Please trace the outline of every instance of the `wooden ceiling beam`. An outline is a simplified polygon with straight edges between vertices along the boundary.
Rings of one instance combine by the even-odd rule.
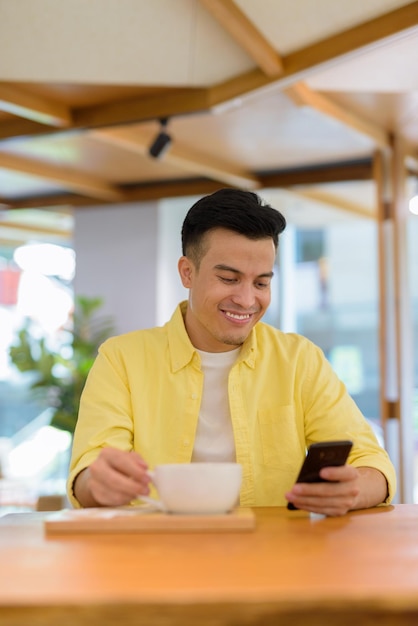
[[[69,230],[50,227],[46,226],[42,226],[38,224],[26,223],[22,223],[22,222],[4,219],[0,219],[0,225],[3,229],[7,229],[27,232],[44,234],[48,235],[52,235],[68,239],[70,235]],[[4,235],[2,233],[2,238]]]
[[[35,160],[8,153],[0,153],[0,167],[15,172],[26,175],[34,176],[45,180],[52,184],[61,186],[68,190],[69,189],[97,199],[117,202],[123,200],[123,196],[117,188],[93,176],[60,166],[52,165]]]
[[[158,181],[154,183],[148,183],[125,186],[121,187],[124,197],[124,203],[129,202],[140,202],[165,198],[188,196],[203,195],[211,193],[223,187],[228,187],[228,185],[208,179],[195,178],[193,179],[184,179],[168,181]],[[9,209],[20,210],[31,208],[42,208],[63,206],[67,206],[75,208],[98,206],[102,206],[104,203],[85,196],[63,193],[28,199],[12,200],[7,200],[7,205]]]
[[[119,100],[100,105],[85,107],[72,108],[72,122],[68,130],[73,130],[136,123],[143,121],[204,112],[211,108],[211,93],[209,88],[188,88],[184,89],[167,89],[163,94]],[[13,119],[6,121],[0,121],[0,140],[11,137],[53,134],[59,131],[59,129],[52,129],[28,120],[18,119]]]
[[[372,180],[372,161],[369,159],[364,161],[322,165],[278,172],[259,174],[256,177],[262,188],[290,188],[305,185],[344,181],[367,180]],[[138,202],[165,198],[208,194],[223,187],[235,187],[224,182],[195,177],[191,178],[130,185],[121,185],[118,190],[123,196],[123,202]],[[103,205],[105,201],[99,201],[91,197],[63,192],[63,193],[16,200],[4,199],[4,204],[11,209],[42,208],[61,206],[69,206],[76,207]]]
[[[266,75],[272,77],[280,75],[283,70],[283,65],[282,60],[275,49],[253,23],[232,0],[200,0],[203,5],[211,14],[232,37],[249,55]]]
[[[377,214],[366,207],[366,206],[350,201],[343,197],[328,193],[328,192],[317,189],[309,189],[305,190],[292,191],[297,195],[311,201],[317,202],[323,205],[365,218],[372,219],[377,219]]]
[[[222,188],[231,186],[224,183],[213,180],[198,178],[194,179],[185,179],[162,182],[140,184],[124,188],[125,197],[127,202],[142,202],[167,198],[206,195],[212,193]]]
[[[210,91],[205,88],[170,89],[161,94],[113,102],[97,106],[74,109],[73,114],[75,127],[96,127],[120,124],[127,124],[154,119],[158,119],[178,115],[185,115],[204,111],[210,109]]]
[[[194,150],[175,141],[164,155],[164,162],[199,176],[219,181],[232,186],[255,189],[260,187],[260,182],[257,177],[250,173],[222,160]],[[126,134],[126,129],[111,128],[106,130],[90,131],[88,136],[143,155],[148,155],[149,146],[151,142],[149,134],[141,132],[135,128],[135,134],[131,136]]]
[[[377,147],[385,149],[390,149],[391,143],[390,134],[387,130],[376,124],[359,116],[348,109],[336,103],[329,97],[319,93],[311,89],[304,83],[300,82],[288,88],[285,92],[297,106],[308,106],[327,116],[332,118],[373,140]]]
[[[56,127],[69,127],[72,122],[70,109],[65,105],[26,91],[12,84],[0,82],[0,110],[7,112],[19,117],[34,121],[41,124]]]
[[[188,172],[233,186],[251,189],[258,189],[261,185],[259,179],[250,173],[237,167],[230,163],[225,163],[220,159],[212,157],[178,145],[174,144],[167,156],[168,162],[183,169]]]
[[[311,167],[290,169],[281,171],[261,174],[260,172],[258,176],[263,188],[276,188],[291,187],[301,185],[311,185],[324,183],[350,181],[372,180],[373,176],[372,162],[371,158],[359,161],[320,165]]]
[[[67,207],[72,208],[80,206],[92,206],[108,204],[109,202],[104,200],[100,200],[82,195],[63,192],[34,197],[15,199],[9,199],[4,203],[9,210],[41,209],[59,207]]]
[[[416,31],[418,26],[418,0],[409,4],[382,15],[291,53],[284,58],[284,71],[283,78],[286,79],[286,74],[294,79],[299,80],[308,74],[328,66],[333,62],[355,57],[353,56],[379,48],[383,41],[387,44],[404,37],[409,32]]]
[[[370,51],[379,47],[384,43],[392,42],[404,37],[409,32],[417,31],[418,25],[418,0],[416,1],[332,36],[288,54],[282,57],[283,71],[281,75],[276,77],[268,77],[258,68],[218,84],[211,89],[211,96],[213,107],[225,100],[241,97],[246,93],[268,87],[273,84],[284,89],[297,82],[304,80],[313,74],[343,60],[352,58],[366,50]]]
[[[258,68],[208,88],[196,88],[174,89],[163,94],[131,99],[89,107],[76,108],[72,110],[73,121],[69,128],[101,127],[120,124],[126,124],[165,117],[203,112],[216,107],[232,99],[242,97],[254,91],[266,88],[273,84],[284,89],[339,60],[350,57],[366,49],[370,50],[388,41],[393,41],[418,28],[418,0],[407,5],[331,37],[327,38],[282,57],[283,71],[279,76],[268,76]],[[56,132],[56,129],[45,128],[28,120],[10,120],[10,122],[0,122],[0,139],[17,136]]]
[[[58,132],[56,128],[48,127],[42,124],[36,123],[32,121],[21,118],[10,118],[12,119],[0,121],[0,141],[6,139],[14,137],[19,137],[43,135],[47,134],[48,135]]]

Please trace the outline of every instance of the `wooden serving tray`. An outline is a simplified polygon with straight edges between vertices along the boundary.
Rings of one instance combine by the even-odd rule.
[[[252,510],[248,508],[238,508],[226,514],[212,515],[185,515],[161,513],[149,508],[139,506],[140,507],[97,508],[70,510],[64,510],[47,517],[44,521],[44,529],[47,534],[90,533],[159,532],[213,532],[252,531],[255,527],[255,516]]]

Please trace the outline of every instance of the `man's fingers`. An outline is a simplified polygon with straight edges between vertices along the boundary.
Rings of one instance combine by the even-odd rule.
[[[353,466],[347,465],[343,465],[345,466],[325,467],[320,470],[320,474],[321,478],[329,481],[340,482],[346,482],[353,481],[358,479],[358,469]]]
[[[97,459],[92,463],[89,469],[90,477],[90,489],[97,502],[104,505],[119,505],[128,503],[140,494],[148,496],[150,479],[147,473],[147,466],[144,460],[136,453],[123,451],[112,448],[104,448]]]
[[[357,469],[351,466],[347,466],[322,468],[320,476],[328,481],[326,482],[310,483],[298,483],[293,486],[290,492],[286,496],[297,508],[315,513],[318,513],[330,516],[336,516],[343,515],[353,508],[360,489],[359,484],[359,473]]]

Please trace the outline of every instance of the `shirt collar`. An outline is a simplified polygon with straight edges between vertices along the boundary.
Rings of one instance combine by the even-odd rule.
[[[189,364],[197,353],[196,349],[192,344],[187,333],[184,322],[184,317],[187,307],[187,301],[183,301],[177,307],[167,325],[169,349],[172,371],[176,372]],[[257,337],[256,328],[253,328],[250,334],[242,346],[237,362],[245,362],[252,370],[255,366],[255,357],[257,350]]]

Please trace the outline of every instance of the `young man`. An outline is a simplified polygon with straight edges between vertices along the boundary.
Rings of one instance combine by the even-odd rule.
[[[182,284],[190,291],[188,301],[180,304],[165,327],[132,332],[106,341],[101,348],[83,393],[75,436],[69,481],[69,497],[75,506],[121,506],[150,493],[147,469],[158,464],[206,461],[236,461],[243,466],[243,483],[240,498],[241,506],[284,506],[288,500],[298,508],[328,515],[342,515],[348,511],[389,502],[395,490],[395,472],[386,452],[379,446],[373,432],[320,350],[300,335],[283,333],[260,321],[270,302],[270,288],[279,235],[287,225],[283,216],[252,193],[226,188],[199,200],[188,212],[182,228],[183,255],[177,263]],[[350,439],[355,443],[346,466],[323,468],[321,476],[328,481],[314,484],[294,484],[308,446],[316,441]]]

